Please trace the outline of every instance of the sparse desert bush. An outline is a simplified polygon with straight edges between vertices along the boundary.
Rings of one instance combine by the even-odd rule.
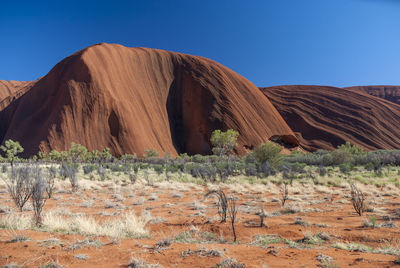
[[[148,200],[150,201],[154,201],[158,200],[158,196],[154,193],[153,193],[149,196]]]
[[[44,264],[39,267],[41,268],[64,268],[64,267],[57,263],[53,262],[49,262],[49,263]]]
[[[355,184],[351,183],[353,184],[350,184],[351,196],[351,201],[354,209],[359,216],[361,216],[365,209],[365,198],[364,194],[361,190],[357,188]]]
[[[353,167],[352,164],[348,163],[342,163],[344,164],[340,164],[339,167],[340,172],[345,173],[343,174],[348,174],[352,171]]]
[[[210,250],[203,248],[201,248],[197,250],[193,250],[189,249],[184,251],[180,253],[180,257],[183,258],[188,256],[197,255],[203,257],[219,257],[223,254],[220,251],[212,249]]]
[[[384,228],[395,228],[397,227],[396,223],[391,220],[391,218],[386,218],[385,220],[380,226]]]
[[[155,247],[158,248],[164,248],[168,247],[172,244],[172,240],[168,238],[164,238],[166,239],[163,239],[158,242],[157,242]]]
[[[324,241],[328,241],[331,240],[332,236],[327,233],[323,232],[318,232],[316,235],[321,239]]]
[[[288,184],[286,183],[282,183],[281,188],[281,203],[282,207],[284,207],[287,200],[288,200],[289,196]]]
[[[363,222],[363,226],[366,227],[368,227],[377,228],[381,226],[377,223],[377,217],[375,215],[371,215],[370,217],[369,215],[369,218],[364,220]]]
[[[175,198],[180,198],[184,197],[184,194],[180,192],[176,191],[175,191],[171,193],[170,197]]]
[[[102,241],[99,239],[93,240],[95,239],[88,238],[84,238],[86,239],[78,240],[70,244],[68,248],[68,250],[75,250],[88,247],[93,247],[98,248],[103,246],[104,245]],[[56,243],[59,243],[59,241],[56,241]]]
[[[42,219],[41,214],[43,207],[45,204],[47,199],[46,192],[47,184],[45,180],[43,178],[40,172],[37,175],[33,184],[32,191],[31,199],[34,212],[34,217],[35,225],[39,227],[40,227],[42,223]]]
[[[226,196],[223,190],[221,189],[217,190],[213,190],[206,193],[205,198],[206,198],[212,195],[216,195],[218,198],[218,205],[219,207],[218,212],[221,218],[221,223],[224,222],[226,222],[227,215],[228,201]]]
[[[148,186],[152,186],[153,185],[153,181],[151,180],[149,171],[146,169],[144,169],[143,172],[143,177],[146,182],[147,187]]]
[[[228,162],[224,162],[219,162],[215,164],[216,169],[216,173],[218,174],[221,181],[221,182],[225,182],[229,175],[232,173],[229,166]]]
[[[365,252],[371,252],[372,250],[370,247],[362,244],[352,243],[345,243],[339,242],[333,244],[332,247],[335,248],[352,251]]]
[[[257,176],[258,172],[257,173],[257,168],[256,164],[252,163],[246,163],[245,168],[245,175],[248,176]]]
[[[83,254],[78,254],[73,256],[76,257],[74,258],[81,260],[87,260],[89,257],[87,255]]]
[[[136,205],[143,205],[145,202],[146,201],[144,197],[139,197],[136,201],[135,200],[133,204]]]
[[[10,243],[23,242],[30,240],[30,238],[22,235],[15,235],[10,241]]]
[[[226,258],[216,265],[215,268],[245,268],[245,265],[236,261],[236,259],[228,258]]]
[[[260,227],[263,227],[264,225],[264,219],[267,215],[266,214],[263,206],[261,206],[259,212],[256,213],[256,215],[260,217]]]
[[[1,168],[1,172],[3,173],[7,173],[8,171],[8,166],[5,164],[3,164]]]
[[[323,177],[327,174],[327,170],[326,167],[322,166],[319,166],[318,168],[318,172],[321,177]]]
[[[198,200],[194,200],[190,205],[191,209],[194,210],[204,210],[207,206],[199,201]]]
[[[76,191],[78,189],[77,166],[73,164],[63,163],[62,164],[60,168],[60,177],[65,178],[63,179],[68,178],[71,184],[72,190],[72,191]]]
[[[141,259],[135,258],[131,258],[130,262],[127,267],[128,268],[162,268],[162,266],[158,264],[149,264],[143,260]]]
[[[48,174],[44,174],[46,181],[46,191],[48,198],[52,198],[53,196],[54,191],[55,187],[55,181],[57,174],[57,169],[54,167],[50,167],[48,170]]]
[[[184,168],[184,172],[191,175],[195,178],[198,178],[204,176],[206,172],[207,171],[203,170],[203,165],[198,163],[187,163],[189,164],[185,164]]]
[[[320,238],[318,234],[314,234],[308,231],[303,234],[304,236],[304,238],[297,241],[295,242],[299,243],[303,243],[313,245],[319,245],[323,243],[324,241],[324,240]]]
[[[296,217],[294,223],[292,224],[299,225],[306,227],[310,225],[307,221],[304,220],[300,217]]]
[[[293,174],[286,179],[291,179],[292,177],[296,177],[300,174],[304,174],[307,173],[306,169],[306,164],[302,163],[298,163],[297,162],[293,163],[286,163],[283,165],[282,165],[280,170],[289,174]]]
[[[176,243],[225,243],[227,242],[222,236],[218,238],[216,234],[211,232],[202,232],[197,228],[192,226],[192,227],[189,231],[185,231],[180,233],[176,235],[173,239]]]
[[[106,176],[106,169],[102,166],[100,165],[97,170],[97,172],[99,176],[101,179],[101,180],[105,180]]]
[[[374,252],[378,253],[376,250],[367,245],[356,243],[346,242],[348,243],[337,242],[332,245],[333,248],[337,248],[339,249],[357,252],[367,252],[374,253]]]
[[[12,168],[11,173],[8,179],[5,179],[8,191],[16,206],[21,212],[26,202],[28,201],[32,194],[32,188],[35,176],[35,173],[39,173],[39,168],[36,166],[17,166]]]
[[[154,170],[157,174],[159,177],[164,171],[164,166],[159,164],[155,164],[157,165],[153,165],[153,168]]]
[[[139,166],[138,164],[134,164],[133,167],[133,172],[129,172],[129,179],[133,185],[136,181],[138,176]]]
[[[320,253],[317,257],[317,261],[319,261],[322,268],[334,268],[339,267],[333,261],[335,260],[332,257],[321,254]]]
[[[259,170],[258,168],[259,173],[259,177],[266,177],[271,176],[276,174],[275,170],[271,165],[269,161],[266,161],[266,162],[260,165],[259,166]]]
[[[7,264],[3,265],[5,266],[0,266],[2,268],[19,268],[23,267],[17,264],[11,263]]]
[[[111,170],[113,172],[124,172],[126,171],[128,167],[120,164],[118,163],[110,163],[107,168]]]
[[[269,244],[274,244],[282,242],[282,238],[278,236],[280,235],[274,234],[269,234],[265,235],[258,235],[254,236],[253,242],[250,243],[253,245],[255,245],[261,247],[267,248],[271,245]]]
[[[82,168],[85,175],[92,173],[95,169],[96,171],[97,166],[92,164],[90,165],[84,165]]]

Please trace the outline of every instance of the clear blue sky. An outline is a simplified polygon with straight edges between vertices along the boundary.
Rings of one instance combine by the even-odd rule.
[[[266,86],[288,84],[318,84],[338,86],[385,84],[400,85],[400,0],[206,0],[112,1],[17,1],[1,0],[0,5],[0,80],[33,80],[44,75],[59,61],[78,50],[99,42],[117,43],[127,46],[140,46],[164,49],[202,56],[215,60],[243,75],[258,86]]]

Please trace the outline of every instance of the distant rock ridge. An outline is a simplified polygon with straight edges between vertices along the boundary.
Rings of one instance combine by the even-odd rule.
[[[291,129],[295,132],[302,148],[308,151],[314,151],[318,149],[332,150],[347,141],[369,150],[386,149],[400,149],[400,106],[384,99],[391,99],[388,94],[378,94],[381,98],[369,95],[375,87],[367,87],[346,89],[324,86],[291,85],[293,86],[280,86],[260,88],[262,92],[266,95],[288,124]]]
[[[360,92],[361,91],[376,97],[382,98],[397,104],[400,104],[400,86],[395,86],[383,85],[381,86],[362,86],[348,87],[344,89],[346,89]]]

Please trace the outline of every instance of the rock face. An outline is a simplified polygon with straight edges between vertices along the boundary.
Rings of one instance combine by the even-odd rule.
[[[400,86],[356,86],[354,87],[348,87],[344,89],[346,89],[355,91],[364,92],[371,95],[382,98],[397,104],[400,104]]]
[[[31,88],[34,83],[35,82],[28,82],[10,81],[6,81],[0,80],[0,111],[11,103],[12,101],[20,96],[26,92]]]
[[[209,138],[214,129],[231,129],[239,130],[238,153],[242,154],[270,138],[279,139],[288,144],[297,145],[298,141],[291,130],[271,103],[254,84],[224,66],[205,58],[153,49],[139,48],[129,48],[118,45],[106,44],[98,44],[73,54],[56,65],[47,75],[35,82],[21,84],[16,88],[1,89],[3,95],[12,94],[25,85],[26,91],[14,97],[0,111],[0,144],[9,139],[20,141],[25,150],[25,156],[29,156],[41,150],[48,151],[52,149],[63,150],[67,149],[72,141],[82,144],[91,150],[109,147],[114,155],[129,153],[143,154],[144,150],[153,148],[160,152],[168,152],[174,155],[185,152],[205,154],[210,152]]]
[[[266,95],[296,134],[302,148],[308,151],[313,151],[319,149],[326,149],[331,150],[347,141],[369,150],[382,149],[400,149],[400,106],[354,89],[350,90],[340,88],[321,86],[276,86],[278,87],[261,88],[262,92]]]

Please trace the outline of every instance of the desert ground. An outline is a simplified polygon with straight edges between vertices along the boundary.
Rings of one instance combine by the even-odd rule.
[[[350,267],[391,267],[396,265],[400,253],[399,208],[398,168],[386,168],[381,179],[360,167],[345,176],[335,169],[329,170],[328,175],[323,177],[316,174],[313,180],[305,176],[295,180],[288,187],[287,201],[282,207],[283,186],[279,186],[280,174],[261,179],[241,176],[229,179],[224,183],[206,183],[187,174],[173,174],[168,180],[161,174],[139,172],[137,180],[133,184],[126,174],[108,171],[106,177],[101,178],[95,172],[86,175],[80,170],[78,174],[79,184],[77,191],[72,191],[68,180],[56,179],[54,195],[46,203],[43,209],[43,223],[41,227],[35,227],[32,222],[32,207],[29,200],[21,213],[17,210],[8,193],[5,181],[0,178],[0,266],[5,267]],[[209,191],[222,189],[229,200],[235,200],[238,208],[235,225],[238,240],[234,241],[229,213],[225,223],[221,223],[218,200],[215,195],[205,196]],[[357,187],[365,194],[366,211],[360,217],[353,209],[348,181],[349,177],[355,179]],[[260,213],[265,216],[263,226],[260,226]]]

